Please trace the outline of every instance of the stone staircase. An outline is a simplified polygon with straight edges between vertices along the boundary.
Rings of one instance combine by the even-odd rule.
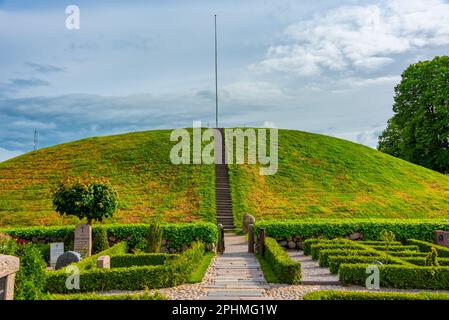
[[[217,222],[223,225],[225,231],[234,230],[235,228],[233,218],[233,214],[231,197],[229,180],[228,169],[226,163],[224,134],[224,130],[220,128],[221,129],[217,129],[221,134],[222,141],[221,148],[221,164],[215,164],[215,184],[216,206],[216,210]],[[217,151],[220,145],[215,139],[215,146]]]

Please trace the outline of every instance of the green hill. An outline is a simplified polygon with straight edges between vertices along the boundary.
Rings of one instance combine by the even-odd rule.
[[[250,213],[259,218],[381,218],[421,218],[446,217],[449,212],[449,177],[392,157],[367,147],[332,137],[289,130],[279,130],[279,168],[277,174],[270,176],[260,176],[256,165],[230,165],[230,177],[233,199],[235,222],[239,224],[244,213]],[[151,131],[85,139],[35,151],[0,164],[0,227],[26,225],[57,225],[77,222],[75,218],[61,218],[53,209],[51,203],[51,190],[61,178],[87,173],[93,176],[107,176],[119,193],[120,206],[114,217],[105,222],[133,223],[146,222],[153,217],[169,222],[215,221],[214,165],[171,165],[169,155],[172,144],[169,139],[170,131],[161,131]]]
[[[92,176],[107,176],[117,190],[119,197],[119,209],[108,222],[133,223],[148,221],[152,216],[168,222],[207,221],[215,221],[214,166],[182,165],[172,165],[169,158],[170,149],[173,144],[169,140],[170,130],[132,133],[105,137],[89,138],[35,151],[4,162],[0,164],[0,226],[37,225],[54,225],[77,222],[76,218],[62,218],[52,209],[51,190],[60,179],[69,176],[75,176],[87,173]]]
[[[418,218],[449,217],[449,178],[441,174],[390,156],[364,146],[343,140],[321,135],[289,130],[279,130],[279,170],[274,176],[261,176],[256,165],[230,165],[230,178],[235,219],[240,222],[243,214],[248,213],[253,214],[256,218],[283,219],[287,218],[298,219],[327,217],[325,218]]]

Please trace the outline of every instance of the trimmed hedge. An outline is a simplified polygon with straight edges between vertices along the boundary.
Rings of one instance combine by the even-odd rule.
[[[359,242],[365,245],[372,246],[384,246],[388,243],[384,241],[361,241]],[[390,245],[401,245],[401,242],[397,241],[394,241],[390,242]]]
[[[158,288],[175,286],[187,282],[192,272],[199,264],[205,252],[204,244],[195,241],[192,247],[181,254],[178,259],[173,259],[162,265],[138,266],[124,268],[102,269],[81,270],[80,275],[80,288],[79,292],[94,292],[114,290],[126,290],[130,291],[139,290],[143,290],[147,288]],[[47,272],[47,278],[46,291],[53,293],[67,293],[72,291],[67,289],[65,283],[67,276],[63,268],[63,270]]]
[[[334,274],[338,273],[340,265],[343,264],[351,264],[366,263],[372,265],[376,260],[381,262],[385,264],[393,265],[394,264],[400,265],[409,264],[401,259],[390,257],[387,261],[385,255],[380,254],[376,256],[331,256],[328,258],[329,268],[330,272]]]
[[[311,256],[313,260],[317,260],[319,259],[319,255],[321,250],[332,249],[353,250],[362,250],[366,249],[362,246],[354,242],[355,243],[336,243],[338,242],[332,243],[321,243],[313,244],[311,247]]]
[[[161,224],[163,235],[163,239],[169,242],[171,247],[179,249],[190,244],[195,241],[201,241],[204,243],[216,243],[218,240],[218,230],[216,224],[205,222],[197,222],[193,223]],[[52,242],[63,241],[67,247],[71,247],[69,243],[73,242],[74,230],[74,226],[54,226],[48,227],[33,227],[9,228],[0,230],[1,233],[5,233],[18,238],[29,241],[34,241],[39,240],[45,242]],[[130,240],[146,242],[145,237],[148,231],[148,224],[111,224],[109,225],[94,225],[92,233],[95,234],[97,228],[105,228],[109,237],[113,237],[118,241],[125,241]],[[131,247],[135,243],[129,243]]]
[[[357,291],[343,291],[324,290],[307,293],[304,297],[304,300],[449,300],[449,293],[435,293],[425,292],[413,293],[391,292],[379,292]]]
[[[434,247],[437,251],[439,257],[449,257],[449,248],[447,248],[443,246],[437,245],[430,242],[423,241],[414,239],[407,239],[404,244],[412,245],[416,245],[419,249],[420,251],[425,252],[430,252],[432,247]]]
[[[426,267],[416,266],[394,265],[379,265],[380,275],[380,286],[383,287],[399,288],[404,289],[431,289],[438,290],[449,289],[449,267]],[[364,286],[367,276],[366,269],[369,264],[341,264],[339,270],[339,278],[343,285],[360,285]]]
[[[96,262],[99,257],[104,255],[108,255],[110,256],[114,255],[118,255],[127,253],[128,249],[127,243],[125,242],[120,242],[111,247],[110,248],[89,257],[87,257],[83,259],[79,262],[75,264],[80,270],[87,270],[91,269],[96,268]]]
[[[282,283],[295,284],[300,283],[301,279],[301,266],[298,261],[293,261],[288,255],[283,248],[279,245],[275,239],[267,237],[265,240],[265,254],[263,258],[267,261],[273,271],[278,278]]]
[[[336,238],[338,239],[329,239],[315,238],[311,238],[304,241],[303,242],[303,249],[304,255],[310,255],[311,253],[311,246],[318,243],[349,243],[350,241],[351,240]]]
[[[413,251],[418,252],[418,246],[412,245],[392,245],[388,247],[388,251],[390,252],[399,251]],[[375,250],[380,251],[381,251],[385,252],[387,249],[387,247],[385,246],[371,246],[369,247]]]
[[[341,237],[345,237],[355,232],[361,232],[366,240],[380,240],[381,232],[385,230],[391,231],[395,234],[396,240],[401,241],[408,239],[418,239],[426,241],[433,241],[435,230],[445,230],[449,231],[449,221],[437,221],[429,219],[353,219],[350,220],[346,219],[312,219],[310,220],[267,220],[257,221],[255,225],[256,233],[260,227],[264,227],[268,236],[276,239],[297,237],[303,239],[318,237],[322,237],[330,239]]]
[[[328,267],[329,265],[329,260],[328,260],[330,256],[357,256],[366,257],[375,256],[379,256],[380,254],[379,252],[362,250],[356,249],[358,250],[336,249],[328,249],[324,250],[320,250],[319,257],[319,263],[320,267]]]
[[[403,258],[404,257],[423,257],[427,256],[428,253],[423,252],[407,251],[394,251],[389,253],[391,256]]]
[[[83,294],[55,294],[49,295],[48,300],[166,300],[167,298],[157,292],[153,294],[150,294],[145,292],[142,294],[117,294],[107,295],[91,294],[87,293]]]
[[[419,266],[426,266],[426,258],[424,257],[401,257],[401,260],[405,261],[412,264]],[[440,266],[449,266],[449,258],[441,258],[437,257],[439,258],[437,259]]]
[[[152,254],[129,254],[115,255],[111,256],[111,268],[122,268],[136,266],[161,265],[167,261],[179,258],[179,255],[175,254],[168,254],[164,253],[158,254],[154,253]]]

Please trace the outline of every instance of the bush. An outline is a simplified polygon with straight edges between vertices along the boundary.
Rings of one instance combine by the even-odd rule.
[[[430,252],[433,246],[435,248],[438,254],[438,256],[443,257],[449,257],[449,248],[443,247],[445,246],[436,245],[430,242],[423,241],[414,239],[407,239],[404,244],[412,245],[416,245],[419,249],[420,251],[425,252]]]
[[[384,246],[388,243],[387,242],[378,240],[380,241],[362,241],[359,243],[365,244],[363,245],[374,246]],[[388,244],[393,245],[401,245],[401,242],[397,241],[392,241]]]
[[[297,262],[292,260],[281,246],[277,242],[275,239],[267,237],[265,240],[265,254],[263,258],[270,266],[273,271],[277,277],[282,283],[295,284],[300,283],[301,279],[301,265]]]
[[[413,252],[413,251],[417,252],[418,251],[418,247],[415,245],[392,245],[388,247],[386,246],[370,246],[372,249],[380,251],[384,251],[386,252],[388,248],[388,250],[390,254],[393,252],[397,251],[401,252],[405,251],[409,251]]]
[[[391,292],[378,292],[356,291],[343,291],[324,290],[307,293],[304,297],[304,300],[449,300],[449,293],[435,293],[425,292],[413,293]]]
[[[111,268],[120,268],[136,266],[159,265],[164,264],[167,260],[179,258],[179,255],[173,254],[154,253],[152,254],[129,254],[115,255],[111,256]]]
[[[147,238],[147,252],[150,253],[159,253],[160,251],[161,244],[162,240],[162,231],[159,224],[160,223],[152,222],[149,227],[148,229]]]
[[[379,265],[380,277],[380,286],[385,287],[405,289],[424,289],[443,290],[449,288],[449,267],[425,267],[417,266],[395,265]],[[339,278],[343,285],[365,285],[365,281],[367,277],[366,270],[368,264],[341,264],[339,270]]]
[[[426,263],[426,257],[401,257],[401,260],[405,261],[412,264],[419,266],[427,266]],[[440,266],[449,266],[449,258],[438,258],[439,267]]]
[[[94,229],[93,236],[92,250],[94,254],[95,254],[108,249],[109,248],[109,244],[107,232],[106,228],[105,228],[101,226],[99,227]]]
[[[80,277],[80,292],[95,292],[115,290],[125,290],[130,291],[139,290],[143,290],[147,288],[159,288],[176,286],[187,282],[192,272],[199,264],[205,252],[204,244],[195,242],[189,250],[187,250],[176,259],[170,259],[161,265],[137,266],[123,268],[103,269],[93,268],[89,270],[81,270]],[[47,272],[47,283],[46,290],[52,293],[64,293],[71,292],[65,287],[66,276],[64,270]]]
[[[329,265],[329,260],[328,260],[330,256],[362,256],[360,257],[378,256],[380,253],[373,251],[360,250],[334,249],[326,249],[324,250],[320,250],[319,255],[319,263],[320,267],[328,267]]]
[[[295,237],[302,239],[321,237],[329,239],[345,237],[355,232],[361,232],[366,240],[380,240],[380,235],[383,230],[391,231],[396,235],[396,240],[401,241],[412,238],[428,241],[433,241],[434,233],[435,230],[449,230],[449,221],[437,221],[429,219],[324,219],[312,219],[303,221],[293,220],[265,220],[256,222],[255,227],[257,233],[260,227],[264,227],[268,236],[277,239]]]
[[[420,257],[424,257],[428,254],[424,252],[410,251],[404,250],[406,251],[396,251],[390,252],[390,255],[396,257],[405,258]]]
[[[343,239],[331,239],[311,238],[304,241],[303,242],[303,249],[304,255],[310,255],[311,253],[311,247],[313,244],[322,243],[349,243],[350,241],[351,240]]]
[[[329,243],[321,243],[313,244],[311,247],[311,256],[313,260],[315,260],[319,259],[319,254],[321,250],[330,249],[354,250],[362,250],[366,249],[363,246],[356,243],[340,243],[336,242],[332,243],[333,242]]]
[[[79,262],[75,264],[81,270],[87,270],[96,268],[96,264],[97,260],[100,256],[107,255],[111,256],[114,255],[118,255],[127,253],[128,249],[127,243],[125,242],[121,242],[107,249],[89,257],[87,257],[83,259]]]
[[[431,250],[425,258],[425,265],[428,266],[439,266],[438,259],[438,255],[436,250],[435,247],[432,247]]]
[[[379,261],[385,264],[395,264],[402,265],[407,263],[399,259],[391,257],[387,257],[386,255],[378,255],[376,256],[331,256],[328,258],[329,264],[329,269],[331,273],[336,274],[338,273],[341,264],[351,264],[366,263],[371,265],[374,264],[374,261]]]
[[[145,292],[141,294],[114,294],[110,295],[88,294],[55,294],[49,295],[48,299],[51,300],[165,300],[167,298],[157,292],[153,294],[147,293],[149,292]]]
[[[170,247],[180,249],[185,245],[189,246],[195,241],[200,241],[206,243],[217,243],[218,239],[218,231],[217,227],[214,223],[202,222],[195,223],[161,224],[163,239],[168,241]],[[74,230],[74,226],[59,226],[57,227],[32,227],[10,228],[0,230],[2,232],[21,239],[34,242],[39,241],[47,242],[45,243],[64,241],[66,248],[70,248],[70,243],[73,242]],[[106,229],[109,236],[116,240],[112,242],[127,241],[131,238],[135,239],[135,243],[140,243],[142,250],[145,250],[145,237],[148,231],[148,225],[144,224],[111,224],[109,225],[93,226],[93,233],[98,228],[102,227]],[[133,247],[133,243],[128,243],[129,247]]]

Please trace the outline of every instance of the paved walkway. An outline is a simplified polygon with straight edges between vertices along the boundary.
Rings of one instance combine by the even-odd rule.
[[[312,260],[311,256],[305,256],[302,251],[287,251],[288,255],[294,260],[298,261],[301,265],[301,275],[302,279],[301,284],[304,285],[340,285],[338,275],[330,274],[329,268],[325,267],[320,267],[318,261]]]
[[[220,299],[229,300],[248,300],[271,299],[265,296],[265,291],[269,287],[265,280],[258,261],[254,254],[248,253],[248,245],[245,237],[232,234],[225,234],[225,250],[224,254],[217,256],[212,266],[213,271],[211,284],[203,285],[207,292],[206,296],[199,298],[206,300]]]

